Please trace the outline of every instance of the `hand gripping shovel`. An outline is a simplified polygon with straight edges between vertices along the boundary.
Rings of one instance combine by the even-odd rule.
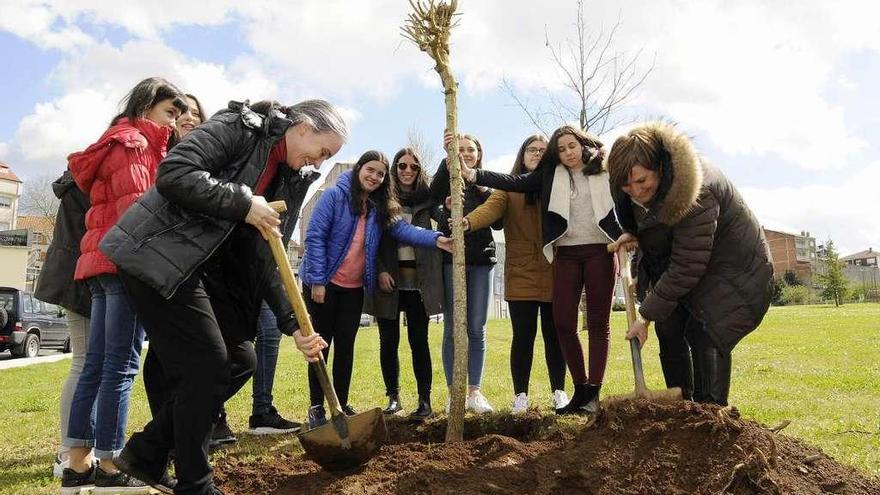
[[[635,389],[633,393],[614,397],[609,397],[608,401],[613,403],[617,401],[637,399],[645,399],[656,402],[673,402],[683,399],[681,388],[671,388],[657,391],[648,389],[645,382],[638,338],[629,339],[635,382]],[[623,285],[628,328],[632,323],[636,321],[637,315],[635,304],[635,290],[631,268],[631,254],[622,252],[620,271],[621,281]],[[616,248],[616,244],[610,244],[607,249],[612,253]]]
[[[362,464],[369,460],[386,441],[387,432],[381,408],[376,408],[348,417],[342,411],[335,391],[329,377],[322,354],[319,360],[310,364],[314,369],[328,403],[332,420],[326,424],[300,433],[298,437],[307,456],[325,469],[330,470],[348,469]],[[291,267],[281,239],[270,235],[269,243],[292,308],[299,323],[301,333],[305,336],[315,333],[302,296],[297,287]],[[286,211],[286,204],[282,201],[270,203],[271,207],[280,213]]]

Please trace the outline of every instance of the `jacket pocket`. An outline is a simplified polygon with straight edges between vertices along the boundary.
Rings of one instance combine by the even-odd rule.
[[[169,226],[166,226],[146,236],[135,245],[135,251],[159,237],[169,232],[199,223],[203,221],[203,218],[192,218],[188,219],[185,219]]]
[[[506,248],[506,259],[511,268],[523,268],[533,264],[536,258],[537,250],[533,243],[528,241],[512,240],[508,240]]]

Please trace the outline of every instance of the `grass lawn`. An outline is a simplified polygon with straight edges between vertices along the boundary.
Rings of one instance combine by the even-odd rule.
[[[738,346],[734,355],[734,371],[730,402],[738,407],[746,418],[773,425],[789,419],[792,423],[784,432],[816,445],[839,461],[873,475],[880,475],[880,304],[852,304],[841,307],[817,306],[771,308],[761,327]],[[58,444],[58,399],[70,361],[65,361],[0,371],[0,495],[57,493],[59,483],[51,478],[51,463]],[[373,326],[360,330],[350,402],[358,410],[386,404],[379,365],[377,329]],[[489,323],[484,393],[496,408],[509,410],[512,396],[508,354],[511,331],[507,320],[494,320]],[[284,416],[303,420],[307,407],[306,365],[295,352],[292,339],[284,338],[275,383],[275,404]],[[632,380],[628,349],[623,339],[624,313],[615,313],[612,322],[612,352],[602,396],[632,391]],[[299,448],[294,438],[255,439],[241,433],[239,442],[222,454],[257,458],[276,449]],[[530,394],[532,405],[550,413],[550,393],[540,338],[537,339]],[[434,408],[441,411],[446,397],[440,354],[441,326],[432,324],[431,339],[434,363]],[[250,410],[250,384],[226,405],[233,430],[245,431]],[[401,383],[404,406],[410,408],[417,402],[406,337],[401,341]],[[140,378],[133,394],[129,432],[141,428],[150,415]],[[656,339],[652,336],[644,353],[649,388],[663,387],[657,354]]]

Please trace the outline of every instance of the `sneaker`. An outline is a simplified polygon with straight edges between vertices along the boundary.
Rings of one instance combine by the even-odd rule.
[[[569,399],[565,391],[557,389],[553,391],[552,397],[553,405],[554,409],[560,409],[564,407],[569,403]]]
[[[161,478],[156,479],[154,474],[149,474],[143,463],[138,461],[138,459],[125,447],[120,454],[114,459],[114,463],[117,468],[128,475],[144,482],[160,492],[166,494],[173,494],[173,491],[177,484],[177,479],[169,473],[167,465]]]
[[[95,487],[92,493],[96,495],[105,494],[114,495],[148,494],[152,493],[150,487],[142,481],[120,470],[115,473],[111,474],[104,472],[101,467],[97,467],[95,477]]]
[[[485,397],[481,393],[479,390],[474,390],[468,395],[465,406],[467,410],[473,411],[474,413],[481,414],[494,412],[494,410]]]
[[[327,423],[326,413],[325,409],[323,405],[316,405],[309,408],[307,417],[307,421],[309,429],[313,429],[323,425]]]
[[[95,485],[95,481],[97,465],[95,464],[86,473],[80,473],[70,468],[63,468],[62,473],[60,495],[79,495],[83,489],[92,489]]]
[[[343,412],[346,416],[353,416],[357,414],[357,413],[350,405],[346,405],[341,408]]]
[[[228,424],[225,414],[221,414],[221,415],[217,422],[214,426],[209,443],[214,446],[219,446],[236,442],[237,439]]]
[[[53,464],[53,477],[58,479],[62,478],[64,469],[69,467],[69,458],[62,459],[61,454],[56,454]]]
[[[298,432],[301,428],[301,423],[290,421],[282,417],[274,406],[270,406],[269,411],[263,414],[251,415],[249,421],[249,428],[248,433],[255,435],[272,435]]]
[[[526,412],[528,408],[528,397],[526,393],[520,393],[515,396],[511,410],[511,414],[520,414]]]

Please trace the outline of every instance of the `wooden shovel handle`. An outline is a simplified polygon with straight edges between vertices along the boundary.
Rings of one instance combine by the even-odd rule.
[[[292,269],[281,239],[274,236],[269,236],[269,243],[271,250],[279,269],[279,273],[296,317],[300,327],[300,331],[303,336],[308,336],[315,333],[307,308],[300,291],[296,283]],[[287,210],[286,203],[282,201],[269,202],[269,206],[279,213],[283,213]]]
[[[618,252],[618,256],[620,263],[620,277],[624,292],[624,296],[627,319],[627,330],[637,319],[637,312],[635,304],[635,286],[632,275],[632,255],[628,252]],[[630,339],[630,347],[635,383],[636,395],[644,395],[648,389],[645,382],[642,362],[638,338]],[[613,243],[608,245],[608,251],[612,252],[616,250],[617,246]]]

